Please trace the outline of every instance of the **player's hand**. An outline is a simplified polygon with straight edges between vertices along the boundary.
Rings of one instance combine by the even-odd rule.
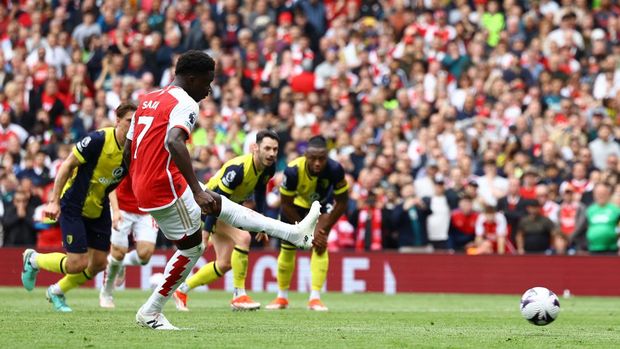
[[[269,236],[266,234],[262,232],[261,233],[257,233],[255,237],[257,242],[268,242],[269,240]]]
[[[327,247],[327,240],[329,232],[330,231],[326,231],[326,229],[322,228],[318,228],[315,232],[313,243],[313,246],[316,251],[319,255],[323,254]]]
[[[121,210],[113,210],[112,217],[112,223],[113,229],[118,231],[119,230],[119,226],[123,219],[121,214],[120,211]]]
[[[215,197],[204,191],[199,191],[194,193],[194,198],[196,202],[199,206],[201,208],[202,214],[213,215],[219,215],[220,209],[218,202]]]
[[[43,215],[45,219],[46,218],[50,220],[57,221],[58,218],[60,214],[60,206],[58,202],[49,202],[46,206],[43,211]]]

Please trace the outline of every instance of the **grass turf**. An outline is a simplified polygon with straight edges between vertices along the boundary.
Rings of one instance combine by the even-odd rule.
[[[75,312],[68,314],[55,313],[45,299],[43,287],[28,293],[20,288],[0,288],[0,348],[229,348],[505,348],[613,348],[620,344],[620,298],[575,297],[561,300],[562,309],[559,318],[551,324],[542,328],[532,325],[522,318],[519,311],[519,296],[423,294],[404,294],[389,296],[378,294],[327,294],[322,298],[330,309],[329,313],[316,313],[305,310],[306,294],[291,294],[291,308],[285,311],[232,312],[227,304],[231,296],[225,292],[191,293],[189,304],[191,312],[177,312],[172,301],[167,304],[165,313],[172,324],[187,329],[183,331],[154,331],[134,325],[135,312],[148,296],[148,292],[132,290],[116,292],[116,310],[106,310],[98,308],[98,293],[92,289],[74,290],[66,299]],[[256,300],[265,304],[272,300],[273,294],[251,293]]]

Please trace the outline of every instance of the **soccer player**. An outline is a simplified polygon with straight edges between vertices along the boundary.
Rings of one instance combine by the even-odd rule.
[[[184,282],[173,295],[178,310],[187,311],[187,293],[193,288],[210,283],[218,279],[232,268],[234,289],[231,304],[232,310],[256,310],[261,306],[245,293],[245,282],[248,264],[248,256],[251,240],[249,232],[238,229],[216,219],[212,216],[208,216],[204,229],[211,233],[211,237],[216,254],[216,261],[203,266],[198,272]],[[274,131],[262,130],[256,135],[256,143],[252,147],[252,153],[237,157],[229,161],[207,182],[207,188],[237,203],[244,203],[253,192],[257,211],[263,214],[266,198],[266,184],[275,173],[275,165],[278,149],[279,137]]]
[[[50,201],[44,209],[44,214],[47,218],[59,221],[63,237],[63,244],[67,253],[38,253],[31,249],[24,250],[23,259],[22,284],[29,291],[35,287],[37,273],[41,269],[66,275],[62,279],[48,288],[46,294],[47,298],[53,305],[55,310],[63,312],[72,312],[71,308],[65,302],[65,293],[83,284],[105,268],[107,255],[110,247],[111,218],[108,194],[117,186],[127,172],[122,164],[123,150],[133,113],[137,107],[129,103],[122,103],[116,110],[116,126],[92,132],[75,145],[72,151],[60,167],[56,177]]]
[[[114,308],[113,295],[114,288],[120,286],[125,280],[125,266],[132,266],[147,265],[154,251],[158,229],[156,222],[150,215],[139,210],[135,197],[132,191],[131,176],[126,176],[110,195],[113,214],[112,219],[111,249],[107,259],[108,263],[104,275],[104,280],[99,297],[100,306],[104,308]],[[129,236],[133,232],[136,248],[128,253]]]
[[[325,138],[321,136],[315,136],[309,140],[308,146],[305,155],[292,161],[284,171],[284,179],[280,188],[282,213],[282,220],[286,222],[295,222],[300,220],[308,211],[313,200],[319,200],[324,206],[331,197],[335,197],[335,204],[331,212],[322,214],[316,229],[313,249],[310,262],[312,278],[311,283],[312,288],[308,305],[308,310],[325,311],[329,310],[320,299],[320,291],[324,284],[327,276],[328,266],[327,238],[331,229],[345,211],[348,201],[348,186],[343,167],[337,162],[327,157],[328,152]],[[278,260],[278,266],[277,277],[279,289],[277,298],[265,307],[269,310],[288,308],[288,293],[295,265],[296,249],[294,245],[283,239]]]
[[[176,245],[177,250],[165,266],[163,282],[157,286],[145,304],[141,306],[136,315],[136,321],[143,326],[158,330],[177,330],[161,312],[167,301],[185,279],[203,252],[201,228],[201,214],[212,215],[232,226],[248,231],[262,232],[290,241],[295,245],[304,248],[311,246],[321,206],[318,202],[314,202],[307,216],[297,225],[286,224],[266,217],[208,189],[203,190],[195,175],[186,143],[195,124],[199,108],[197,102],[209,95],[214,77],[215,62],[209,55],[201,51],[193,50],[180,55],[175,70],[175,79],[169,87],[143,95],[140,99],[130,127],[123,157],[132,179],[132,188],[141,211],[149,212],[157,222],[164,235]]]

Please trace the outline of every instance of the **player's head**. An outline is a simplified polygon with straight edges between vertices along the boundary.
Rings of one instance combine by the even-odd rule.
[[[271,166],[276,162],[279,146],[279,137],[277,133],[271,130],[264,129],[258,132],[256,138],[256,144],[254,148],[254,154],[255,158],[262,168]]]
[[[308,147],[305,153],[307,164],[308,170],[311,175],[316,176],[322,172],[326,167],[328,158],[327,143],[326,139],[322,136],[315,136],[310,139],[308,143]]]
[[[179,85],[197,102],[203,99],[211,93],[211,84],[214,78],[215,62],[209,55],[201,51],[195,50],[190,50],[181,55],[177,62],[175,70],[175,75]]]
[[[137,106],[130,102],[124,102],[119,105],[115,110],[116,118],[116,128],[122,132],[120,133],[124,136],[126,135],[130,127],[132,117],[134,113],[137,109]]]

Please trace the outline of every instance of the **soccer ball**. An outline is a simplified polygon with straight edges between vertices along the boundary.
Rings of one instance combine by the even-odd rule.
[[[558,297],[549,289],[542,287],[535,287],[526,291],[521,298],[520,309],[523,317],[531,323],[540,326],[548,325],[556,319],[560,311],[560,305]]]
[[[154,290],[156,288],[164,281],[164,275],[161,273],[153,273],[149,278],[149,284],[150,288]]]

